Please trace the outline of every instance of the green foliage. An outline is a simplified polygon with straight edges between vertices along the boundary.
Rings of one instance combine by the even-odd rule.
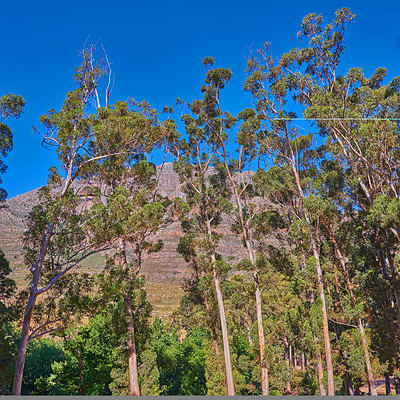
[[[152,337],[149,343],[149,349],[145,351],[146,359],[144,367],[147,371],[142,373],[143,378],[142,389],[145,385],[148,394],[175,395],[206,395],[205,366],[206,332],[200,328],[196,328],[189,332],[184,339],[178,339],[178,335],[176,331],[168,332],[160,320],[156,319],[152,326]]]
[[[368,78],[358,66],[339,74],[337,68],[344,54],[345,31],[354,18],[349,9],[341,7],[330,24],[324,25],[322,16],[312,13],[304,17],[298,36],[303,43],[274,60],[268,43],[249,61],[244,89],[253,95],[256,107],[243,109],[235,116],[223,109],[222,91],[232,78],[230,69],[214,67],[213,57],[203,59],[206,72],[201,98],[187,104],[177,101],[186,110],[181,118],[186,134],[181,138],[172,119],[161,120],[147,102],[121,101],[92,110],[91,101],[95,96],[98,82],[108,70],[103,63],[92,63],[92,49],[83,52],[83,62],[74,75],[77,88],[67,94],[63,106],[40,117],[47,132],[43,144],[55,148],[61,164],[49,170],[48,185],[41,190],[41,203],[32,210],[25,235],[25,263],[34,273],[46,232],[49,236],[39,282],[39,293],[47,293],[32,312],[35,327],[44,321],[57,321],[56,328],[62,328],[86,314],[91,316],[88,325],[65,330],[61,342],[41,340],[29,343],[23,394],[50,394],[125,395],[129,393],[127,345],[134,327],[141,391],[143,395],[226,395],[226,386],[217,298],[213,284],[220,279],[228,328],[236,395],[257,395],[261,393],[258,331],[250,271],[258,271],[271,395],[284,394],[289,388],[298,395],[315,395],[318,391],[316,380],[316,353],[324,354],[322,294],[325,298],[337,390],[345,373],[349,373],[356,389],[367,382],[365,352],[358,325],[361,320],[366,327],[369,355],[375,377],[399,366],[399,305],[400,177],[398,128],[400,92],[399,76],[386,84],[386,68],[379,68]],[[173,221],[180,221],[183,233],[176,248],[193,273],[183,281],[184,295],[169,327],[156,320],[150,328],[151,309],[140,274],[144,255],[160,251],[163,246],[156,233]],[[25,290],[15,302],[16,290],[5,255],[0,251],[0,394],[7,394],[16,353],[15,331],[10,322],[20,315],[19,302],[28,295]],[[149,160],[153,150],[161,148],[175,157],[173,167],[181,182],[182,196],[171,200],[157,194],[158,170]],[[0,98],[0,154],[4,157],[12,148],[12,131],[3,121],[20,115],[25,103],[21,97],[10,94]],[[217,252],[221,243],[221,223],[226,216],[232,221],[231,230],[242,242],[247,252],[234,268]],[[97,277],[76,273],[71,280],[67,274],[92,252],[108,250],[105,270]],[[289,362],[289,348],[303,353],[309,361],[306,371],[296,370]],[[310,121],[313,133],[304,134],[294,122],[299,117]],[[78,192],[74,184],[78,179],[91,184]],[[46,325],[34,333],[41,335],[50,326]],[[7,168],[0,160],[0,174]],[[163,113],[173,113],[172,108],[165,107]]]
[[[8,324],[2,323],[0,327],[0,395],[7,395],[11,394],[12,379],[14,370],[10,367],[15,363],[17,355],[17,335],[12,324]]]
[[[36,381],[36,386],[41,394],[52,395],[107,395],[111,394],[108,386],[112,382],[111,375],[112,368],[115,367],[117,357],[116,352],[117,339],[115,334],[110,327],[112,321],[110,317],[100,313],[98,316],[91,318],[88,325],[75,329],[71,329],[62,335],[63,343],[63,358],[55,361],[51,364],[51,370],[46,374],[42,374],[40,378]]]
[[[12,118],[18,118],[21,114],[25,105],[25,100],[21,96],[10,93],[11,94],[4,95],[0,97],[0,155],[4,157],[12,150],[13,146],[13,135],[12,131],[9,126],[2,121]],[[6,191],[0,187],[0,203],[6,199],[7,195]],[[6,171],[7,167],[1,159],[0,161],[0,174],[2,174]],[[2,182],[0,178],[0,183]]]
[[[24,373],[24,377],[22,395],[47,395],[51,394],[47,387],[43,387],[42,382],[52,378],[53,367],[53,363],[61,363],[65,361],[66,356],[60,342],[58,342],[48,338],[30,342],[27,352]]]
[[[296,393],[300,396],[315,396],[318,392],[318,385],[316,381],[314,376],[308,372],[304,372],[299,370],[295,370],[292,374],[291,381],[291,386]]]

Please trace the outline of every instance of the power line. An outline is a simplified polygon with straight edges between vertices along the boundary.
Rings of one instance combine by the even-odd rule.
[[[332,117],[330,118],[273,118],[272,121],[276,120],[281,121],[379,121],[383,120],[392,121],[400,121],[400,118],[338,118]]]

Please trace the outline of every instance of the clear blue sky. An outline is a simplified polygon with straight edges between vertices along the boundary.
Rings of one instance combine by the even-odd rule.
[[[342,72],[353,66],[361,66],[368,77],[379,66],[388,68],[388,77],[400,76],[400,4],[394,0],[367,1],[351,0],[324,2],[320,0],[273,1],[263,0],[241,1],[224,0],[180,1],[107,1],[101,0],[39,1],[2,1],[1,9],[2,22],[0,76],[0,95],[12,92],[23,96],[27,103],[24,113],[19,120],[9,122],[14,132],[14,149],[5,160],[9,170],[2,177],[4,187],[11,197],[46,184],[48,167],[58,164],[54,153],[42,148],[40,136],[31,132],[33,125],[40,127],[39,116],[51,108],[59,109],[67,91],[74,88],[72,76],[80,61],[78,50],[83,48],[85,42],[92,43],[100,40],[106,49],[116,77],[111,103],[132,97],[138,100],[146,99],[152,106],[160,110],[163,105],[174,106],[177,97],[189,102],[200,96],[200,87],[204,78],[203,57],[214,56],[217,66],[230,68],[234,76],[224,95],[224,106],[233,114],[250,105],[251,97],[242,91],[245,75],[244,71],[249,55],[267,41],[272,43],[272,50],[277,57],[290,49],[301,45],[296,36],[303,17],[310,12],[321,13],[326,22],[330,22],[338,8],[346,6],[356,15],[356,22],[350,25],[346,35],[347,46],[341,66]]]

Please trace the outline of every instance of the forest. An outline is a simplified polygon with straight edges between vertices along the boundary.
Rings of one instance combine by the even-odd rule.
[[[0,251],[0,395],[355,395],[400,394],[400,188],[400,76],[388,81],[386,68],[379,68],[368,78],[361,67],[339,68],[345,49],[345,31],[355,18],[348,8],[341,8],[327,25],[319,14],[305,15],[298,34],[299,46],[275,58],[268,43],[248,58],[243,89],[252,100],[237,116],[224,109],[224,91],[233,75],[229,69],[215,66],[214,57],[204,58],[204,81],[197,100],[177,99],[176,104],[157,111],[146,101],[125,100],[111,103],[113,81],[110,60],[91,44],[81,52],[82,62],[73,75],[75,88],[67,93],[62,107],[40,116],[42,144],[58,156],[58,165],[49,169],[47,185],[40,189],[40,202],[30,213],[23,239],[25,286],[17,287],[4,253]],[[164,248],[156,233],[178,221],[182,231],[176,251],[190,272],[181,283],[183,293],[178,306],[165,321],[154,317],[142,273],[143,259]],[[12,148],[14,138],[7,119],[23,117],[24,93],[0,96],[0,149],[3,159]],[[241,244],[244,255],[238,264],[220,254],[221,221],[225,218]],[[158,165],[171,161],[180,181],[180,196],[162,196],[158,190]],[[89,274],[80,264],[95,254],[101,255],[104,264],[101,273]],[[0,172],[5,173],[6,165],[0,160]],[[7,191],[1,189],[3,202]]]

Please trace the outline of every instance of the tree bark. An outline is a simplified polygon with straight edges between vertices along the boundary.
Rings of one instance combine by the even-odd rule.
[[[124,299],[126,303],[127,307],[128,317],[128,332],[130,333],[130,337],[128,340],[128,359],[129,375],[130,391],[130,395],[140,395],[140,390],[138,377],[136,345],[135,340],[134,319],[132,307],[130,293],[124,293]],[[123,270],[127,272],[128,270],[128,265],[127,260],[124,240],[120,237],[119,244],[120,259]]]
[[[321,354],[319,350],[317,350],[315,356],[317,363],[317,378],[319,387],[320,395],[322,396],[326,396],[326,391],[323,384],[323,370],[322,359]],[[314,336],[314,340],[316,339]]]
[[[235,394],[231,362],[229,344],[228,338],[226,321],[224,308],[219,278],[215,270],[214,271],[214,279],[217,297],[220,317],[223,342],[225,362],[227,382],[228,396],[234,396]]]

